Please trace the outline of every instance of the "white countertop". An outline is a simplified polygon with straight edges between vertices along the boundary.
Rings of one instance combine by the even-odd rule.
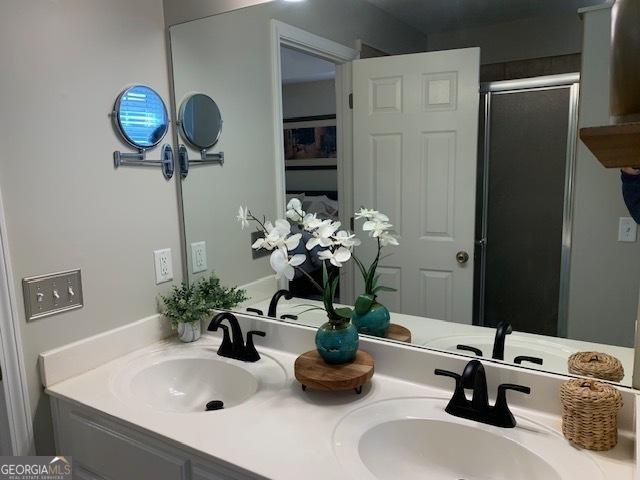
[[[437,397],[448,401],[452,392],[375,373],[371,384],[365,388],[361,396],[352,392],[338,393],[303,391],[293,377],[293,365],[296,355],[268,348],[258,348],[261,354],[269,357],[281,365],[288,377],[284,387],[264,395],[258,395],[235,407],[218,411],[186,414],[162,412],[121,400],[113,391],[113,377],[134,359],[166,347],[185,349],[196,347],[211,349],[211,355],[216,355],[218,338],[207,335],[194,344],[182,344],[174,339],[158,342],[79,375],[47,387],[47,394],[92,408],[178,443],[205,455],[228,462],[248,471],[273,479],[342,479],[346,477],[333,452],[332,436],[335,427],[344,416],[355,409],[381,400],[402,397]],[[619,444],[612,452],[592,454],[611,480],[632,480],[634,467],[634,443],[630,434],[622,433]],[[513,408],[514,413],[558,431],[560,427],[560,418],[522,408]]]

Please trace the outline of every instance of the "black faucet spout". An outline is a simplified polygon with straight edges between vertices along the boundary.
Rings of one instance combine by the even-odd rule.
[[[270,304],[268,310],[268,316],[273,318],[277,318],[277,306],[280,298],[284,296],[286,300],[292,300],[293,296],[290,291],[282,289],[276,292],[271,299]]]
[[[487,383],[485,370],[481,362],[477,360],[472,360],[466,365],[461,378],[463,388],[468,389],[472,389],[473,393],[471,404],[471,408],[481,411],[485,410],[489,407]]]
[[[232,335],[231,342],[231,350],[229,353],[228,349],[224,349],[221,347],[218,351],[219,355],[237,359],[241,359],[243,357],[245,349],[243,334],[237,319],[231,312],[223,312],[214,316],[208,327],[207,331],[217,331],[220,326],[222,321],[227,320],[231,328]]]
[[[511,325],[508,322],[502,321],[497,324],[492,357],[493,359],[504,360],[505,340],[507,335],[511,334],[513,330]]]

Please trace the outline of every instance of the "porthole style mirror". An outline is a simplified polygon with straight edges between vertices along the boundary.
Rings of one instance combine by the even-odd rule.
[[[205,150],[214,146],[218,141],[220,137],[223,123],[221,114],[217,104],[213,99],[206,95],[202,94],[193,94],[182,103],[179,118],[181,132],[184,138],[193,146],[201,150]]]
[[[140,85],[135,85],[124,90],[116,100],[112,117],[115,128],[125,143],[137,149],[138,153],[123,153],[119,151],[114,152],[114,159],[115,167],[126,166],[160,166],[166,179],[172,178],[174,169],[173,164],[173,151],[169,144],[162,145],[161,160],[146,160],[146,151],[158,145],[166,135],[169,127],[169,121],[167,109],[160,95],[148,86]]]
[[[189,145],[197,149],[201,155],[200,159],[189,160],[186,147],[181,146],[179,150],[181,173],[184,178],[188,175],[189,163],[224,163],[224,153],[207,153],[207,151],[217,143],[221,135],[223,122],[220,110],[215,101],[207,95],[199,93],[191,95],[182,102],[179,112],[179,125],[181,135]]]

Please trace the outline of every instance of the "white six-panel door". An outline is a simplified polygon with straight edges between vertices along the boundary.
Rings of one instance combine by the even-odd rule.
[[[463,323],[471,323],[473,305],[473,260],[479,93],[479,48],[464,49],[357,60],[353,65],[354,125],[354,206],[374,208],[388,214],[400,237],[401,247],[388,247],[385,252],[393,254],[381,262],[381,284],[397,288],[399,292],[380,294],[379,299],[392,311]],[[374,242],[361,234],[364,244],[355,252],[368,263],[374,253]],[[456,259],[457,252],[467,252],[470,260],[461,264]],[[356,275],[356,295],[362,292],[362,280]],[[363,225],[356,221],[356,232]]]

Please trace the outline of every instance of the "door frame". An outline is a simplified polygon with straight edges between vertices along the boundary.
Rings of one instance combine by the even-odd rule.
[[[13,273],[9,258],[7,228],[1,191],[0,192],[0,332],[0,363],[2,367],[2,385],[4,392],[10,444],[13,456],[24,455],[33,455],[35,451],[31,412],[19,321],[17,297],[13,285]]]
[[[568,132],[566,157],[561,260],[557,332],[557,337],[567,337],[570,271],[574,201],[574,184],[578,130],[578,113],[580,73],[570,73],[482,83],[481,88],[481,102],[484,102],[484,144],[480,150],[483,155],[483,185],[481,238],[476,241],[481,253],[480,264],[479,287],[478,324],[484,326],[484,303],[486,264],[488,197],[488,188],[490,165],[490,146],[491,98],[493,94],[502,94],[563,88],[569,88]]]
[[[284,218],[286,201],[286,187],[284,151],[282,82],[281,65],[281,47],[285,46],[329,61],[336,65],[336,101],[337,145],[339,156],[337,171],[338,181],[339,217],[342,224],[349,229],[353,210],[352,119],[352,111],[349,104],[352,74],[351,62],[358,59],[360,55],[358,51],[288,24],[271,19],[271,46],[272,86],[274,125],[274,149],[276,173],[275,190],[277,200],[276,211],[279,218]],[[351,261],[341,271],[341,279],[340,296],[343,303],[353,297],[353,266]],[[282,288],[287,287],[285,278]]]

